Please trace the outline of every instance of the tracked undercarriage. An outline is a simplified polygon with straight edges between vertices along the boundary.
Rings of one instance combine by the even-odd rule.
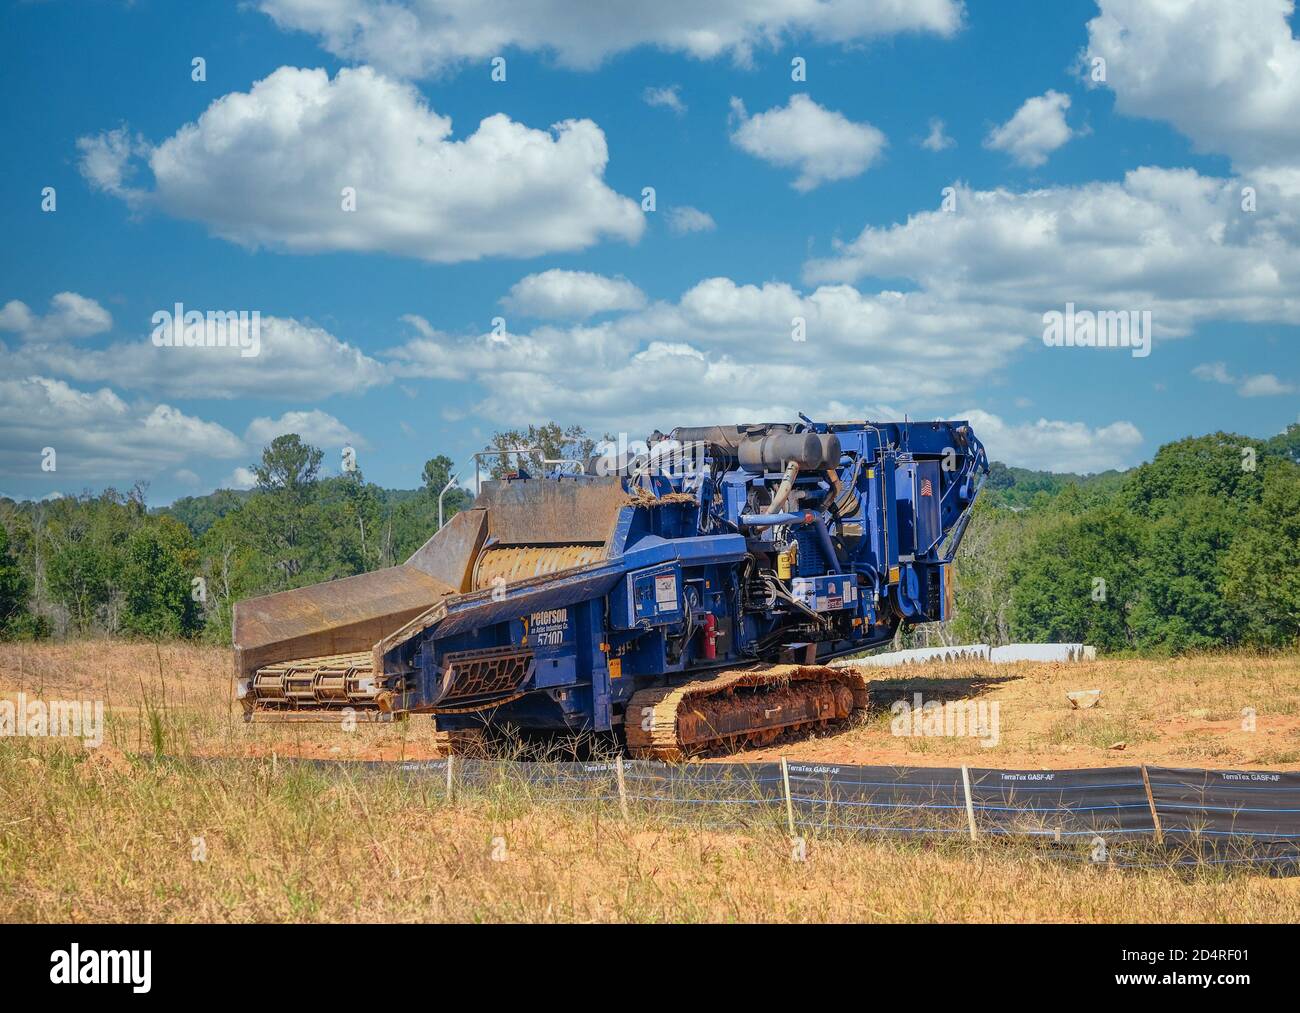
[[[846,723],[856,711],[867,707],[867,686],[863,677],[850,669],[791,665],[759,665],[729,670],[678,685],[638,691],[629,701],[625,718],[626,741],[632,757],[676,763],[701,754],[723,749],[730,751],[763,744],[792,733],[831,728]]]
[[[625,716],[626,744],[631,757],[677,763],[699,755],[763,745],[787,735],[839,727],[867,705],[866,679],[852,669],[791,665],[756,665],[719,672],[675,685],[642,690],[630,697]],[[253,682],[255,701],[245,700],[246,711],[253,721],[339,721],[351,716],[357,720],[383,721],[393,716],[376,708],[370,654],[353,654],[287,662],[259,669]],[[437,732],[436,740],[445,755],[482,756],[489,750],[485,729],[467,729]]]

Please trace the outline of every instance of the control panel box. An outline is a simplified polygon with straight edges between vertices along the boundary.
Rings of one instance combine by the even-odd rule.
[[[793,597],[812,610],[820,612],[857,608],[858,590],[855,579],[852,575],[842,574],[831,574],[812,577],[797,577],[792,580],[791,589]]]
[[[681,599],[682,586],[680,568],[677,563],[627,574],[622,595],[611,595],[610,621],[615,628],[630,629],[675,624],[683,619]]]

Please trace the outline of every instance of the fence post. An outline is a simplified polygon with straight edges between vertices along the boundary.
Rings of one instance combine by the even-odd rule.
[[[621,812],[624,821],[628,820],[629,814],[625,783],[623,757],[621,753],[616,756],[616,769],[617,783]]]
[[[454,754],[449,753],[447,757],[446,780],[446,796],[449,803],[453,801],[454,793],[453,783]]]
[[[968,766],[962,765],[962,776],[969,833],[971,841],[977,841],[977,832],[974,813]]]
[[[1153,822],[1156,845],[1163,845],[1163,832],[1155,803],[1146,765],[1141,763],[1140,770]]]
[[[787,815],[788,828],[789,834],[792,838],[796,836],[795,826],[787,760],[783,755],[781,758],[781,766]]]

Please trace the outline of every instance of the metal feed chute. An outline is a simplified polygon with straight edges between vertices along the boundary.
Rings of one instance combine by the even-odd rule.
[[[512,477],[485,484],[472,509],[460,512],[402,566],[238,603],[235,612],[235,650],[241,697],[251,718],[289,719],[429,713],[456,749],[504,725],[529,734],[616,733],[634,754],[672,760],[844,722],[865,703],[865,686],[851,670],[827,667],[828,661],[890,641],[901,623],[940,621],[950,610],[952,561],[988,465],[983,449],[966,422],[798,423],[678,429],[634,454],[612,452],[591,462],[585,472]]]

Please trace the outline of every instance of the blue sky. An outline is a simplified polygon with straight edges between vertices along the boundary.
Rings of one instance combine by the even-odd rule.
[[[410,488],[435,452],[465,463],[495,429],[551,420],[639,438],[657,426],[792,418],[971,417],[995,457],[1026,466],[1088,471],[1136,464],[1165,441],[1221,428],[1266,437],[1297,420],[1300,403],[1300,43],[1290,0],[1243,2],[920,2],[604,5],[610,16],[592,22],[583,4],[486,2],[464,12],[439,0],[260,0],[244,4],[49,0],[9,5],[0,16],[0,90],[4,96],[0,270],[0,494],[35,497],[149,480],[151,503],[248,481],[246,469],[272,435],[291,428],[324,448],[329,465],[351,444],[368,480]],[[1087,311],[1151,311],[1152,350],[1046,347],[1042,315],[1069,302]],[[259,312],[261,351],[154,346],[152,315],[180,301],[187,309]],[[493,57],[505,59],[505,81],[492,81]],[[794,57],[806,62],[806,81],[791,80]],[[355,188],[356,210],[342,209],[343,187]],[[655,187],[655,209],[643,211],[642,188]]]

